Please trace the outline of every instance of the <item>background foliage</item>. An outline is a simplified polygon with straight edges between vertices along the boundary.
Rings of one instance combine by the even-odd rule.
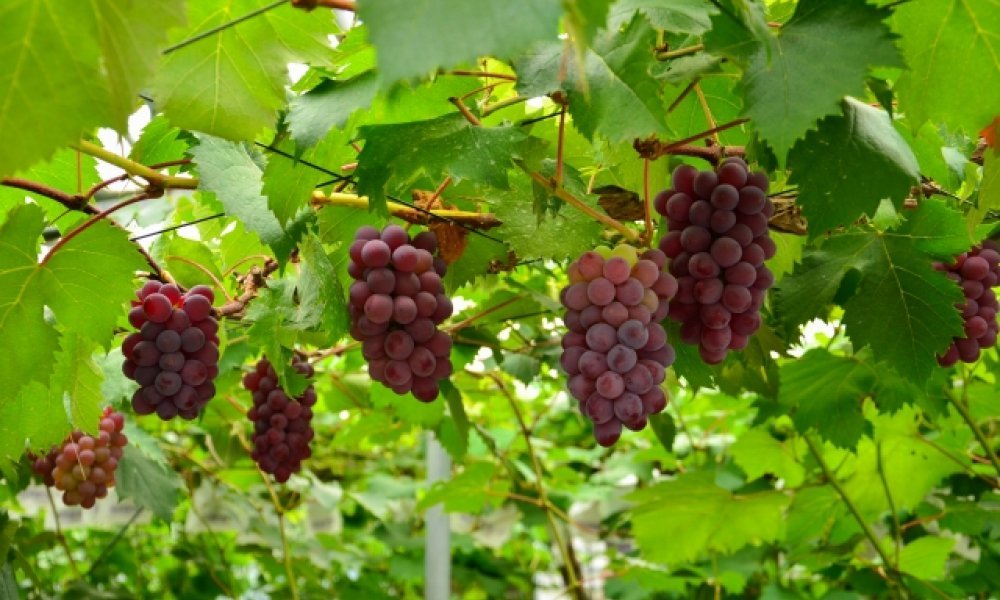
[[[418,598],[421,594],[425,509],[441,502],[453,523],[453,594],[462,598],[530,597],[538,589],[578,598],[765,597],[769,598],[990,597],[1000,586],[997,447],[1000,359],[991,349],[975,364],[941,370],[934,359],[962,329],[959,289],[932,267],[993,234],[1000,204],[996,114],[1000,101],[1000,4],[995,0],[798,0],[510,0],[502,2],[368,0],[312,2],[137,0],[7,0],[0,9],[0,204],[0,455],[4,484],[0,516],[0,589],[5,597],[269,597]],[[611,450],[595,446],[586,421],[569,401],[558,366],[559,304],[567,260],[599,243],[655,244],[643,222],[643,202],[668,185],[670,168],[736,153],[769,172],[778,213],[771,226],[779,251],[769,265],[779,278],[764,309],[765,323],[745,351],[710,369],[683,343],[667,382],[672,404],[645,432],[628,434]],[[58,522],[21,458],[26,448],[45,449],[75,427],[92,431],[103,404],[126,407],[134,387],[119,373],[127,300],[150,271],[184,284],[210,283],[226,301],[219,393],[199,420],[186,423],[130,418],[117,493],[94,518],[69,512]],[[423,226],[428,208],[453,210],[432,223],[456,258],[445,281],[460,310],[451,321],[456,373],[437,402],[424,405],[370,383],[357,345],[346,339],[346,247],[358,226],[404,219]],[[307,469],[283,486],[272,486],[249,460],[242,374],[260,354],[287,360],[296,348],[317,365],[317,437]],[[431,432],[455,461],[450,481],[424,484],[425,432]]]

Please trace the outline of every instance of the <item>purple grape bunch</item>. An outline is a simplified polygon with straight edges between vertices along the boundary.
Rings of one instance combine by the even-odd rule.
[[[411,392],[419,401],[432,402],[439,394],[439,380],[448,378],[453,371],[450,355],[452,340],[448,334],[438,329],[439,325],[453,313],[453,304],[445,293],[442,279],[448,267],[442,258],[433,256],[438,246],[436,236],[428,230],[412,237],[399,225],[388,225],[381,231],[369,226],[360,227],[349,249],[350,261],[348,272],[355,279],[349,290],[349,311],[352,319],[351,336],[361,342],[370,377],[401,395]]]
[[[639,257],[635,248],[621,244],[614,249],[602,247],[584,253],[569,266],[569,285],[561,291],[561,300],[566,309],[564,320],[568,330],[562,340],[561,366],[569,376],[568,388],[571,395],[579,401],[581,410],[593,423],[595,440],[602,446],[610,446],[619,439],[623,426],[637,432],[646,426],[649,415],[661,412],[666,406],[667,398],[660,385],[665,379],[665,368],[674,362],[675,354],[660,323],[668,313],[668,302],[677,291],[676,279],[663,269],[666,257],[660,250],[649,250]]]
[[[998,299],[993,289],[1000,281],[1000,248],[995,242],[988,240],[980,245],[958,256],[950,264],[936,263],[935,268],[943,272],[960,286],[966,300],[956,307],[961,311],[964,322],[964,336],[955,338],[944,354],[937,357],[941,366],[950,367],[960,360],[967,363],[975,363],[979,358],[981,349],[996,346],[998,331]]]
[[[198,285],[184,295],[176,285],[150,280],[137,293],[138,301],[134,301],[128,316],[130,324],[139,330],[125,337],[121,350],[124,356],[123,373],[141,385],[132,398],[133,410],[139,415],[156,414],[164,421],[178,416],[192,421],[215,394],[213,381],[218,374],[219,347],[218,322],[213,315],[214,292],[208,286]]]
[[[243,386],[252,393],[253,405],[247,415],[254,425],[252,458],[264,472],[272,474],[279,483],[283,483],[301,469],[301,462],[311,456],[310,443],[314,437],[314,431],[311,425],[312,409],[318,399],[311,383],[299,397],[291,397],[282,388],[272,364],[265,356],[256,364],[255,369],[243,377]],[[292,365],[295,370],[309,379],[314,373],[313,367],[306,361],[297,359]]]
[[[715,170],[699,171],[690,165],[681,165],[672,172],[672,188],[658,194],[654,202],[655,209],[667,218],[668,234],[662,238],[659,247],[670,259],[670,271],[677,279],[678,291],[670,306],[669,317],[681,323],[680,338],[686,343],[698,345],[700,355],[707,364],[718,364],[724,360],[729,350],[742,350],[761,324],[760,310],[767,290],[773,285],[774,276],[763,262],[775,255],[776,247],[769,234],[768,222],[774,211],[774,205],[767,196],[768,178],[763,172],[750,172],[742,159],[733,157],[725,160]]]

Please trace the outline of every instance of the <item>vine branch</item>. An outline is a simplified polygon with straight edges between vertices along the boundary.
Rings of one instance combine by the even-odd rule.
[[[95,214],[99,212],[97,208],[87,202],[87,197],[80,195],[72,195],[51,187],[42,183],[19,178],[4,177],[0,179],[0,185],[20,189],[43,196],[47,197],[57,202],[68,209],[85,212],[89,214]]]
[[[639,154],[643,158],[654,160],[662,156],[672,154],[680,154],[675,151],[682,148],[689,150],[686,146],[691,143],[725,130],[733,128],[748,122],[749,118],[741,118],[714,127],[694,135],[672,142],[663,142],[655,138],[640,139],[634,140],[633,147]],[[740,148],[739,154],[735,153],[731,155],[742,155],[744,149]],[[718,152],[725,152],[724,149]]]
[[[414,224],[426,224],[432,222],[435,217],[479,229],[490,229],[503,224],[494,214],[467,211],[438,209],[422,211],[398,202],[387,201],[388,211],[394,216]],[[365,209],[369,208],[369,200],[367,196],[345,193],[331,193],[327,194],[317,191],[312,193],[312,204],[317,207],[328,206],[338,206]]]
[[[159,189],[175,188],[180,189],[196,189],[199,184],[198,179],[192,178],[166,175],[153,168],[119,155],[89,141],[82,140],[70,147],[122,169],[131,174],[145,179],[150,185]]]
[[[613,218],[596,210],[585,204],[570,193],[565,188],[557,187],[551,180],[536,172],[529,172],[531,177],[551,194],[604,225],[617,231],[630,241],[634,242],[639,241],[640,237],[639,233]]]

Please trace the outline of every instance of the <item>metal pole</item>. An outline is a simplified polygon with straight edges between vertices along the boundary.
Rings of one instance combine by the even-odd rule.
[[[427,510],[425,520],[425,600],[450,600],[450,537],[449,518],[440,505],[436,505]],[[426,464],[428,486],[437,481],[449,479],[451,470],[451,462],[450,457],[431,432],[426,433]]]

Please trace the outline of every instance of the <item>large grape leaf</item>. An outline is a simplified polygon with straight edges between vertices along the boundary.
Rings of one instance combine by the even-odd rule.
[[[636,12],[640,12],[649,20],[653,27],[672,32],[700,34],[711,28],[711,15],[718,13],[717,9],[709,3],[702,0],[620,0],[612,5],[608,17],[609,29],[614,30],[631,20]]]
[[[270,11],[168,53],[163,59],[156,77],[154,96],[173,124],[184,129],[192,129],[231,139],[251,139],[262,129],[274,126],[278,110],[285,102],[285,85],[288,79],[287,63],[324,64],[333,55],[327,37],[337,31],[330,12],[311,14],[296,9],[289,4]],[[174,31],[169,40],[174,44],[251,12],[269,3],[265,0],[227,0],[219,2],[195,2],[189,4],[189,28]]]
[[[766,56],[770,56],[776,44],[775,38],[769,30],[763,4],[756,2],[741,2],[733,7],[734,11],[723,10],[711,17],[711,27],[704,37],[705,50],[709,53],[730,58],[744,68],[757,51],[763,48]]]
[[[905,3],[896,9],[893,28],[902,35],[900,45],[910,69],[902,74],[895,86],[901,107],[915,129],[928,120],[947,123],[964,130],[967,135],[975,135],[1000,112],[1000,3],[996,0],[925,0]]]
[[[321,169],[328,169],[339,158],[347,158],[347,152],[353,153],[353,149],[349,147],[347,135],[343,132],[335,132],[319,143],[306,149],[296,156],[294,143],[287,141],[277,145],[281,153],[276,152],[269,154],[267,165],[262,172],[263,184],[262,192],[267,198],[269,207],[283,227],[287,227],[289,222],[304,208],[309,205],[311,195],[318,183],[330,181],[333,176]]]
[[[101,0],[65,3],[54,0],[10,0],[0,5],[0,90],[0,131],[32,133],[18,136],[18,143],[0,146],[0,175],[7,175],[48,157],[58,148],[76,141],[87,131],[99,125],[108,125],[124,131],[127,117],[136,105],[138,91],[150,74],[168,30],[182,21],[183,2],[179,0]]]
[[[743,494],[734,494],[716,485],[713,471],[684,474],[672,481],[667,481],[631,494],[626,498],[636,504],[633,508],[633,530],[644,557],[649,560],[670,563],[692,560],[706,552],[731,553],[747,545],[779,540],[784,536],[783,512],[791,498],[779,492],[771,491]]]
[[[805,476],[805,470],[799,459],[795,439],[779,441],[762,429],[752,429],[742,434],[727,450],[733,457],[734,462],[744,470],[749,480],[753,480],[767,473],[782,478],[787,486],[794,487],[800,486]]]
[[[780,31],[773,51],[763,44],[751,55],[742,84],[746,112],[781,163],[794,143],[813,127],[818,119],[836,113],[844,95],[863,95],[865,78],[870,66],[902,66],[893,35],[882,21],[890,12],[874,7],[861,0],[802,0],[797,6],[794,16]]]
[[[69,423],[76,429],[92,433],[97,431],[105,399],[101,390],[103,376],[93,360],[94,345],[75,333],[67,332],[60,337],[61,349],[57,354],[52,377],[49,383],[49,393],[69,409]],[[59,426],[58,421],[52,426]]]
[[[847,98],[843,104],[843,115],[827,117],[821,121],[817,131],[809,132],[804,139],[796,144],[788,158],[791,174],[788,182],[800,185],[797,204],[801,206],[808,221],[810,235],[817,236],[835,227],[852,223],[864,214],[873,215],[884,198],[889,198],[898,209],[914,184],[919,182],[919,167],[911,149],[893,127],[891,120],[883,110],[869,106],[852,98]]]
[[[33,381],[22,387],[18,395],[0,400],[0,459],[19,460],[26,448],[41,452],[47,451],[51,446],[61,442],[71,430],[62,395],[51,393],[43,382]]]
[[[813,428],[825,439],[840,447],[854,448],[863,435],[867,434],[871,429],[862,412],[862,402],[873,390],[876,380],[876,374],[870,366],[854,358],[836,356],[824,349],[813,349],[797,360],[784,363],[780,371],[781,386],[778,399],[792,415],[797,429],[804,433]]]
[[[606,32],[597,38],[592,48],[586,51],[582,70],[575,57],[563,55],[568,51],[564,44],[557,42],[541,44],[519,58],[515,64],[519,77],[517,86],[520,93],[535,96],[563,89],[569,97],[569,111],[577,128],[589,138],[598,133],[613,142],[625,141],[654,134],[666,134],[659,82],[650,73],[656,62],[650,49],[655,43],[655,33],[644,19],[634,19],[625,31]]]
[[[562,12],[558,0],[507,0],[503,2],[470,2],[465,0],[367,0],[358,4],[359,16],[368,28],[369,38],[375,47],[383,84],[388,85],[400,80],[426,75],[439,68],[448,68],[461,64],[474,62],[478,56],[488,55],[500,58],[510,57],[537,41],[555,38],[558,33],[558,22]]]
[[[902,224],[887,232],[854,231],[833,237],[819,248],[807,251],[795,272],[782,280],[776,293],[776,310],[788,333],[809,319],[825,315],[824,308],[835,300],[845,307],[844,321],[848,333],[857,348],[870,344],[876,360],[886,362],[904,376],[919,382],[924,381],[935,367],[935,354],[942,351],[954,336],[962,334],[961,317],[954,307],[962,298],[959,287],[931,267],[933,259],[959,252],[970,244],[961,214],[926,199]]]
[[[437,119],[397,124],[373,125],[362,127],[359,134],[365,139],[364,148],[358,156],[357,178],[359,192],[369,197],[370,209],[384,214],[386,210],[385,198],[386,186],[393,177],[399,186],[422,172],[432,178],[440,178],[446,175],[456,180],[468,179],[502,189],[508,188],[507,170],[513,166],[512,160],[518,157],[520,145],[528,136],[518,127],[474,127],[459,115],[448,115]]]
[[[268,200],[262,193],[262,171],[243,145],[210,136],[200,136],[200,143],[190,150],[200,174],[200,190],[214,193],[229,214],[240,220],[248,229],[257,233],[265,244],[273,245],[281,241],[283,234],[282,228],[275,215],[268,207]]]

